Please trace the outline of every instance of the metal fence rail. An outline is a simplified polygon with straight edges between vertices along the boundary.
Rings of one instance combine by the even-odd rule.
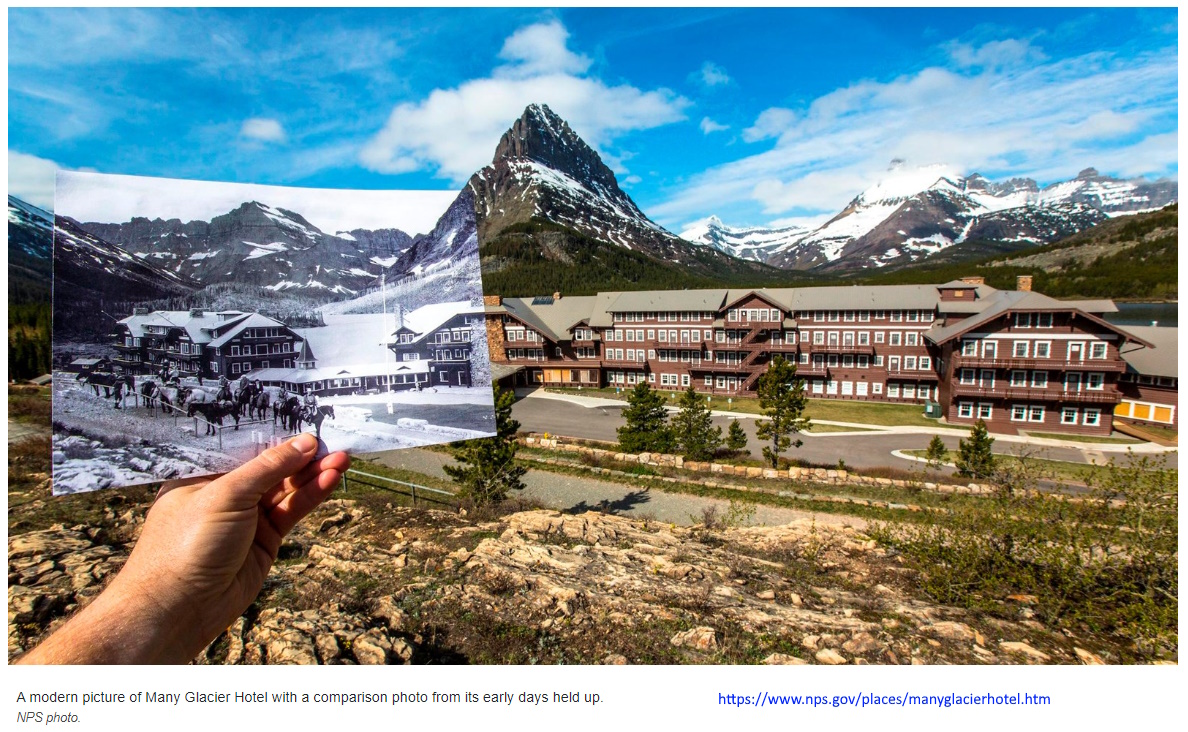
[[[380,482],[373,483],[354,477],[354,482],[376,488],[406,495],[411,495],[412,503],[416,505],[418,497],[418,491],[422,492],[421,500],[446,505],[451,505],[450,501],[423,495],[427,493],[456,498],[456,493],[418,484],[398,480],[353,469],[348,469],[342,476],[342,487],[345,492],[349,486],[349,476],[360,476]],[[409,488],[407,492],[399,487]]]

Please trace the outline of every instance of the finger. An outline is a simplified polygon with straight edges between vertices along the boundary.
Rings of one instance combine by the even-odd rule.
[[[335,453],[314,461],[270,490],[261,498],[260,505],[265,511],[269,511],[281,502],[288,495],[314,479],[317,475],[325,470],[338,467],[342,458],[334,457],[345,453]]]
[[[312,460],[317,449],[317,441],[313,434],[303,433],[284,443],[266,451],[215,482],[219,486],[215,506],[224,510],[239,510],[256,506],[264,495],[285,479],[297,473]]]
[[[338,485],[342,474],[349,468],[350,458],[344,453],[334,453],[326,457],[326,469],[311,480],[286,496],[269,514],[270,520],[282,536],[287,534],[293,527],[331,494]]]

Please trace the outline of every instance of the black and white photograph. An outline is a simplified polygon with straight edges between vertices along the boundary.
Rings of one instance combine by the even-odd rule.
[[[297,432],[315,433],[323,451],[370,453],[485,437],[494,433],[494,416],[474,216],[460,215],[468,202],[437,191],[365,191],[310,189],[71,172],[58,173],[54,217],[53,422],[53,487],[57,495],[228,471]]]

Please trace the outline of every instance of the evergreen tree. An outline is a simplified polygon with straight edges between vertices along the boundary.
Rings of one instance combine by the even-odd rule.
[[[494,399],[496,423],[496,436],[459,443],[453,448],[453,457],[462,465],[447,465],[442,469],[461,487],[459,495],[481,505],[499,502],[505,500],[509,491],[525,488],[521,478],[525,472],[524,468],[515,464],[515,455],[518,447],[515,437],[520,424],[510,416],[514,400],[514,392],[502,390],[496,385],[494,389]]]
[[[706,407],[705,400],[697,393],[693,387],[689,386],[679,399],[678,404],[680,411],[673,417],[671,427],[674,441],[679,447],[685,458],[699,461],[711,459],[722,444],[722,429],[713,425],[710,410]]]
[[[763,454],[773,468],[778,467],[779,455],[791,446],[800,447],[803,442],[798,439],[792,442],[791,435],[807,430],[812,422],[804,414],[808,400],[802,379],[796,378],[796,365],[788,361],[781,355],[775,355],[767,370],[757,381],[756,389],[765,420],[757,422],[757,435],[760,440],[768,442],[763,449]]]
[[[995,464],[992,448],[994,441],[990,436],[983,420],[979,420],[971,429],[969,440],[959,440],[957,456],[955,462],[958,476],[980,479],[988,478],[993,472]]]
[[[652,452],[670,452],[673,448],[673,439],[671,430],[668,424],[664,396],[650,388],[646,382],[640,382],[628,396],[628,407],[623,410],[625,424],[617,430],[621,450],[629,453]]]
[[[738,419],[734,419],[730,425],[726,442],[726,446],[731,450],[740,451],[746,448],[748,438]]]
[[[938,470],[944,462],[947,454],[947,450],[940,436],[934,435],[928,446],[924,456],[927,462],[928,467],[934,470]]]

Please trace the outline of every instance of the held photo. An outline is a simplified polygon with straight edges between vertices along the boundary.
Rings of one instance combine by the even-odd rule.
[[[412,192],[315,190],[64,172],[58,176],[54,233],[53,473],[55,493],[69,493],[226,471],[297,432],[315,432],[326,451],[377,452],[486,436],[495,428],[474,227],[446,211],[428,233],[418,233],[428,203],[444,210],[449,198]]]

